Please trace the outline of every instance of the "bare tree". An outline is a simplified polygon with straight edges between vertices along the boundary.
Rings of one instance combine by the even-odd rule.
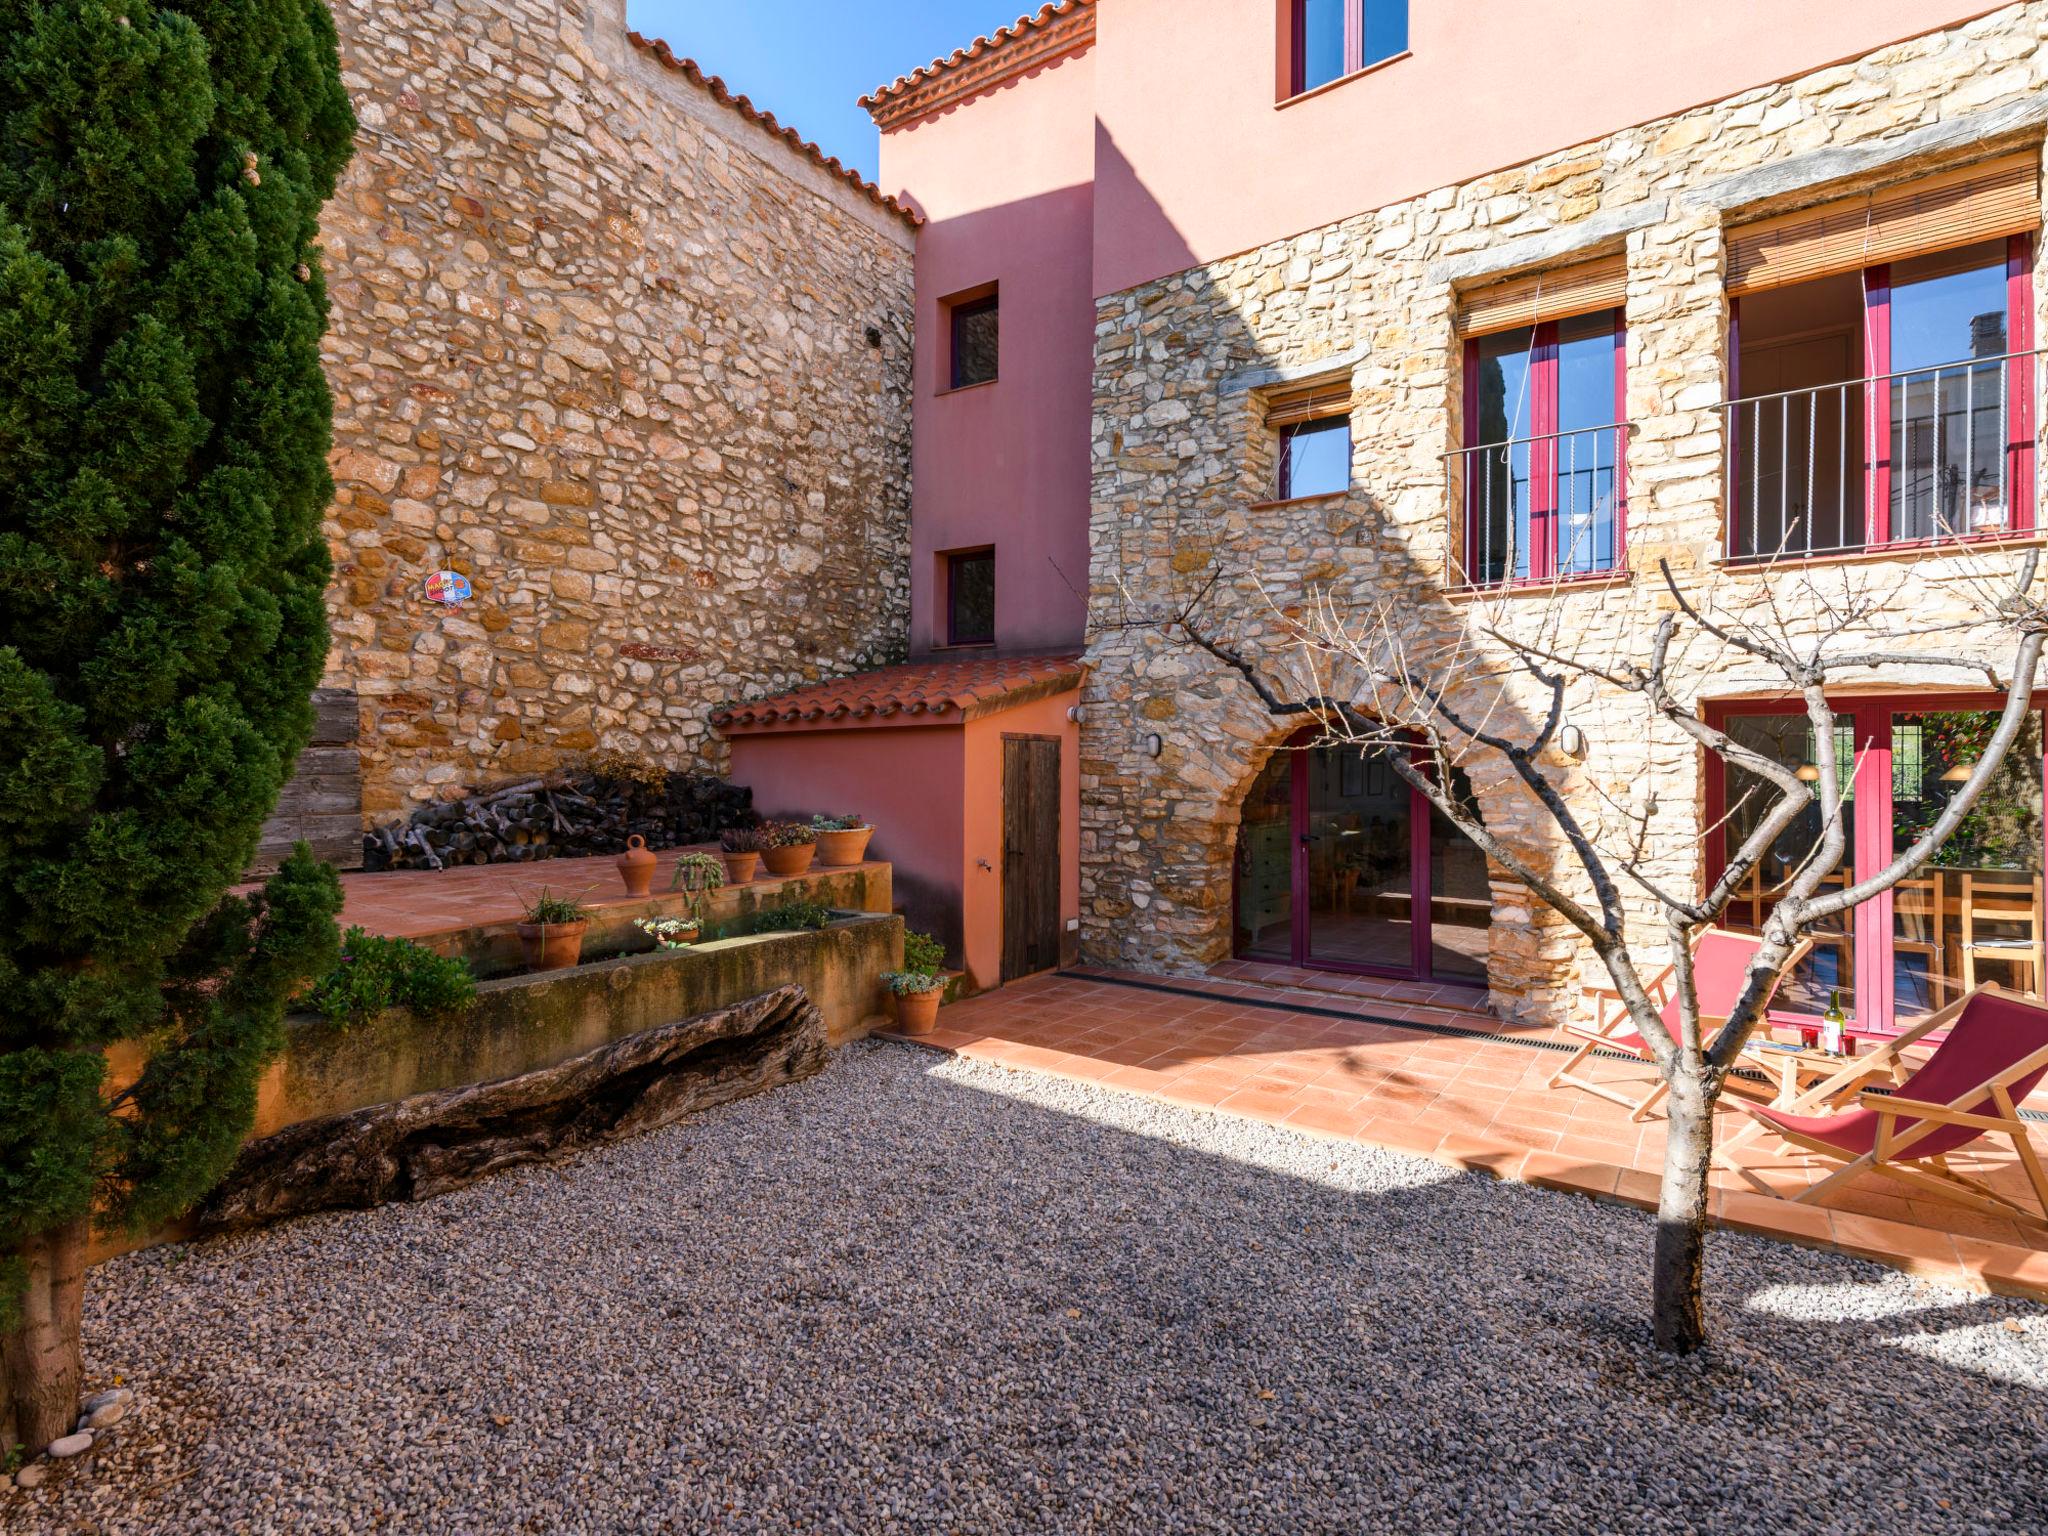
[[[1503,870],[1577,931],[1599,959],[1668,1087],[1669,1132],[1658,1217],[1653,1288],[1654,1330],[1659,1347],[1682,1354],[1705,1343],[1702,1280],[1714,1106],[1803,938],[1917,873],[1975,808],[2027,723],[2048,624],[2048,607],[2035,592],[2038,554],[1978,547],[1949,566],[1945,601],[1933,603],[1910,563],[1816,572],[1783,559],[1738,573],[1703,572],[1688,587],[1662,562],[1641,593],[1566,596],[1560,587],[1477,602],[1457,615],[1403,592],[1355,605],[1320,591],[1290,603],[1217,565],[1199,588],[1147,603],[1124,591],[1122,628],[1150,631],[1205,653],[1238,674],[1269,713],[1314,724],[1321,743],[1385,749],[1394,770]],[[1847,847],[1845,783],[1830,690],[1905,677],[1976,677],[2006,696],[1990,741],[1941,815],[1869,878],[1829,885]],[[1676,734],[1746,777],[1744,831],[1688,825],[1688,843],[1728,831],[1726,863],[1712,879],[1672,880],[1654,783],[1609,784],[1571,764],[1575,716],[1611,719],[1632,712],[1642,732]],[[1764,860],[1811,815],[1818,831],[1778,886],[1739,999],[1719,1031],[1703,1030],[1689,941],[1759,882]],[[1711,720],[1702,694],[1741,673],[1747,692],[1774,691],[1800,704],[1817,744],[1811,765],[1787,766]],[[1502,794],[1526,797],[1549,846],[1506,835],[1485,814]],[[1673,1035],[1644,978],[1668,961],[1675,975],[1678,1029]],[[1629,604],[1632,621],[1582,634],[1586,601]],[[2011,659],[2007,676],[1982,659],[1985,655]]]

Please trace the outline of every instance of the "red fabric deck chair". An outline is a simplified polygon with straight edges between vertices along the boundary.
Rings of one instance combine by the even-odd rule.
[[[1843,1166],[1790,1199],[1813,1204],[1863,1172],[1878,1172],[1915,1188],[2000,1214],[2042,1223],[2048,1212],[2048,1179],[2016,1108],[2048,1072],[2048,1005],[1988,984],[1925,1020],[1779,1109],[1737,1100],[1737,1107],[1784,1141]],[[1946,1167],[1947,1156],[1988,1135],[2009,1137],[2043,1212],[2036,1214]],[[1944,1027],[1949,1032],[1926,1061],[1890,1091],[1863,1090],[1855,1096],[1858,1107],[1822,1117],[1804,1113],[1827,1102],[1873,1068],[1900,1065],[1900,1051]],[[1763,1185],[1751,1169],[1738,1169],[1753,1183]]]
[[[1638,1099],[1575,1070],[1595,1051],[1603,1048],[1627,1054],[1644,1063],[1655,1064],[1651,1048],[1637,1030],[1617,992],[1610,986],[1587,987],[1586,996],[1594,1005],[1592,1022],[1568,1021],[1564,1031],[1584,1043],[1549,1081],[1551,1089],[1567,1083],[1629,1109],[1631,1120],[1643,1121],[1669,1090],[1660,1077],[1648,1094]],[[1736,1004],[1750,965],[1762,943],[1761,936],[1708,927],[1692,943],[1694,974],[1700,1009],[1703,1044],[1711,1040]],[[1645,986],[1674,1040],[1678,1037],[1680,1010],[1675,967],[1668,967]],[[1811,947],[1811,940],[1801,940],[1780,975],[1791,972]]]

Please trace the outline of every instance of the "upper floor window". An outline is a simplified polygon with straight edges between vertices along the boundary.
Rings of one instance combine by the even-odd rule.
[[[2033,229],[2040,223],[2035,156],[2031,154],[1735,229],[1729,238],[1732,397],[1724,408],[1729,436],[1728,550],[1737,559],[1769,559],[2030,532],[2034,527]]]
[[[1625,329],[1619,298],[1625,290],[1625,270],[1619,257],[1506,283],[1467,300],[1463,450],[1453,455],[1452,495],[1464,507],[1459,584],[1489,585],[1586,577],[1614,572],[1622,563],[1626,508]],[[1529,323],[1506,324],[1525,315]]]
[[[1300,94],[1408,51],[1408,0],[1291,0],[1291,93]]]
[[[1348,379],[1295,390],[1268,401],[1266,424],[1277,433],[1277,470],[1274,495],[1281,500],[1346,493],[1351,485],[1350,383]]]
[[[958,389],[994,381],[998,375],[999,343],[999,305],[997,292],[992,286],[946,302],[949,344],[949,388]]]
[[[993,548],[950,553],[942,557],[946,584],[946,644],[956,646],[992,645],[995,641],[995,556]]]

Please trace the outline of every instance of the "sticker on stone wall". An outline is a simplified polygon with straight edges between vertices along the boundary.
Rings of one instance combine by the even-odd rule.
[[[467,601],[473,595],[470,580],[460,572],[443,570],[433,573],[426,581],[425,594],[428,601],[451,606]]]

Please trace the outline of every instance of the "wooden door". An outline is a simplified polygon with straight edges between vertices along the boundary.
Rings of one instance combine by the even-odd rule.
[[[1007,982],[1058,966],[1060,949],[1060,742],[1054,737],[1006,736],[1003,740],[1003,935],[1002,982]]]

